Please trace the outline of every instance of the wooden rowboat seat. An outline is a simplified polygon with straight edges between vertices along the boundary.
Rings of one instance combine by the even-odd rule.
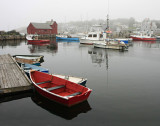
[[[28,67],[23,67],[24,70],[30,70],[32,68]]]
[[[66,96],[75,96],[81,94],[81,92],[78,92],[74,93]]]
[[[65,87],[65,85],[62,85],[58,86],[45,89],[49,91],[50,91],[61,88]]]
[[[46,83],[49,83],[53,81],[46,81],[42,82],[36,83],[38,85]]]

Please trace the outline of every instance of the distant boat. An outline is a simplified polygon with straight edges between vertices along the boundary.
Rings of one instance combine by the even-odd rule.
[[[65,36],[60,37],[62,36],[56,36],[56,40],[60,40],[59,41],[61,40],[65,42],[66,40],[66,42],[71,41],[79,42],[79,38],[77,37]]]
[[[70,107],[72,106],[80,103],[87,100],[89,96],[92,91],[92,90],[88,88],[72,82],[55,76],[45,73],[37,71],[30,71],[30,75],[31,81],[32,81],[34,86],[38,93],[39,93],[43,96],[49,99],[61,104],[65,106]]]
[[[160,40],[160,36],[156,36],[156,40],[160,41],[158,40]]]
[[[44,61],[43,57],[45,56],[39,55],[13,55],[13,59],[14,57],[16,61],[20,63],[25,63],[37,65],[38,65],[39,67],[40,63],[44,62]]]
[[[150,33],[149,35],[147,34],[148,35],[140,34],[138,35],[131,35],[130,38],[131,38],[135,41],[156,41],[157,40],[156,37],[152,37],[152,35]]]
[[[87,45],[93,45],[93,44],[95,40],[98,44],[99,40],[100,42],[103,41],[104,41],[105,37],[104,39],[105,33],[98,31],[94,31],[96,32],[90,32],[83,37],[81,39],[80,44]]]
[[[113,41],[107,41],[109,42],[104,41],[103,42],[99,43],[101,42],[96,43],[95,41],[93,45],[95,48],[99,48],[110,49],[123,50],[123,51],[128,50],[128,46],[123,42]]]
[[[37,43],[41,43],[50,42],[50,40],[48,39],[38,39],[38,35],[34,35],[30,34],[26,36],[26,40],[27,38],[28,42]]]
[[[85,40],[98,41],[103,41],[104,40],[103,36],[103,32],[97,31],[98,32],[94,31],[96,32],[90,32],[83,37],[82,36],[81,40]]]
[[[93,45],[93,41],[91,40],[81,40],[80,43],[82,45]]]
[[[116,38],[113,40],[118,41],[126,43],[124,44],[129,44],[132,40],[132,38]]]
[[[82,37],[81,36],[81,40],[85,40],[98,41],[104,41],[102,40],[106,39],[106,31],[105,33],[102,25],[98,25],[96,24],[92,26],[89,32]]]
[[[89,45],[93,45],[94,41],[98,41],[96,42],[100,41],[104,41],[105,38],[106,40],[106,31],[105,33],[103,29],[102,31],[102,25],[93,25],[91,28],[90,32],[89,32],[82,37],[81,38],[80,44]]]

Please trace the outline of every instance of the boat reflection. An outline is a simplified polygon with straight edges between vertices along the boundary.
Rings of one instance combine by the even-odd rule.
[[[154,48],[160,48],[160,41],[133,41],[133,45],[136,46],[141,47]]]
[[[105,49],[96,48],[92,48],[88,50],[88,53],[91,57],[92,63],[97,64],[100,68],[102,65],[103,64],[105,63],[106,67],[107,70],[109,65],[108,64],[108,51]],[[118,51],[116,50],[109,50],[112,51]]]
[[[64,106],[54,102],[50,100],[45,98],[36,92],[35,92],[33,96],[31,97],[32,101],[38,105],[39,106],[51,113],[55,115],[57,115],[65,119],[70,120],[76,117],[81,113],[85,113],[91,110],[91,108],[88,102],[89,101],[85,101],[81,103],[70,108]]]
[[[75,41],[76,40],[56,40],[56,42],[81,42],[79,40]]]
[[[50,45],[50,42],[28,42],[28,45],[37,45],[41,46]]]
[[[43,52],[47,52],[56,53],[58,49],[58,43],[57,45],[56,40],[50,40],[50,42],[40,42],[36,43],[34,42],[30,42],[26,43],[28,44],[28,47],[31,53]]]

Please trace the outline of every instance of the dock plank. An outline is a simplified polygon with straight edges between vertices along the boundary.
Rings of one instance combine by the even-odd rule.
[[[20,91],[29,90],[31,89],[31,82],[27,77],[23,70],[19,67],[15,60],[8,54],[4,54],[6,55],[0,55],[0,94],[4,93],[8,93]]]

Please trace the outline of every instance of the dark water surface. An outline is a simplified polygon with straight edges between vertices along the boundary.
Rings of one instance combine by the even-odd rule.
[[[8,53],[12,55],[19,54],[37,54],[44,55],[44,62],[42,63],[42,67],[48,68],[51,73],[70,75],[82,77],[86,77],[88,80],[86,86],[93,90],[88,100],[81,104],[70,109],[65,108],[49,101],[34,93],[28,93],[18,94],[13,97],[9,96],[4,98],[0,98],[0,126],[78,126],[142,126],[160,126],[160,42],[133,42],[133,45],[129,47],[129,50],[125,52],[121,52],[116,50],[109,50],[93,48],[92,46],[85,46],[78,43],[69,43],[52,41],[50,45],[29,45],[24,41],[8,41],[6,42],[0,42],[0,55]]]

